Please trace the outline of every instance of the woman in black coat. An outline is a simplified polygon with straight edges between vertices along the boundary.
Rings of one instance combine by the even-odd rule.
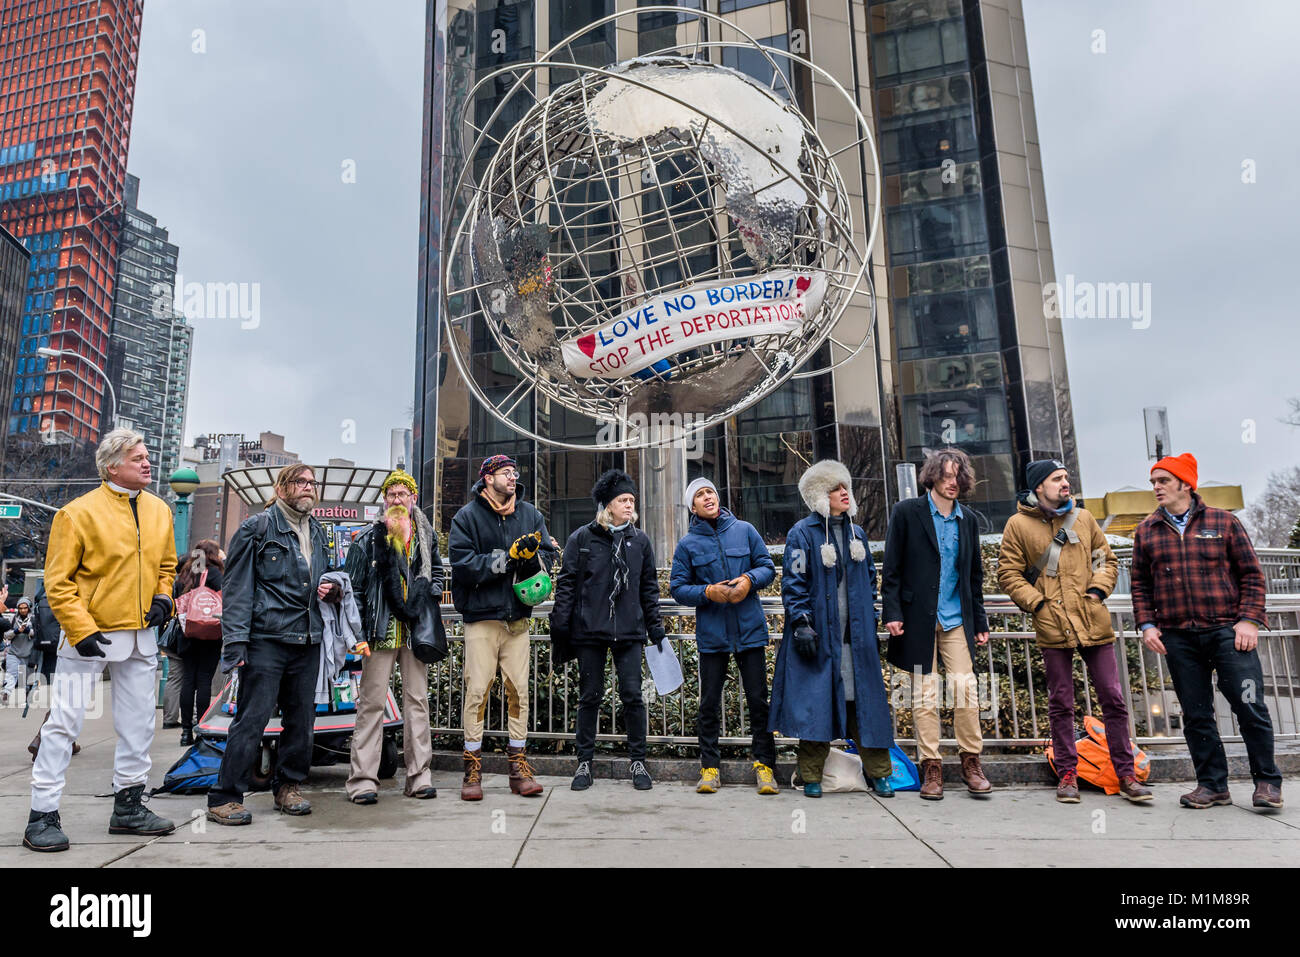
[[[645,765],[647,724],[641,688],[643,648],[648,639],[661,649],[665,634],[659,610],[660,593],[655,558],[649,537],[635,526],[635,484],[625,472],[611,469],[598,479],[592,491],[598,512],[596,519],[574,532],[566,543],[550,621],[556,661],[579,660],[580,694],[577,717],[576,742],[579,763],[571,786],[574,791],[591,787],[597,716],[603,696],[606,656],[613,656],[628,737],[631,778],[637,790],[649,790],[653,784]]]
[[[193,726],[208,710],[211,699],[211,686],[221,654],[222,644],[221,640],[196,640],[181,636],[180,654],[185,664],[180,696],[180,715],[182,727],[180,746],[193,744]],[[173,597],[179,597],[199,585],[205,567],[207,572],[205,586],[217,592],[221,591],[225,554],[214,540],[203,540],[198,542],[194,551],[184,559],[178,571],[173,588]]]

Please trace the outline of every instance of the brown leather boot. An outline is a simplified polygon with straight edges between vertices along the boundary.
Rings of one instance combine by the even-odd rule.
[[[978,754],[963,752],[960,755],[962,777],[970,793],[983,795],[992,792],[992,786],[983,773]]]
[[[508,758],[510,763],[509,782],[511,791],[522,796],[537,796],[543,792],[543,786],[536,780],[534,771],[528,762],[524,748],[508,747]]]
[[[479,750],[463,750],[464,776],[461,791],[461,800],[474,801],[482,800],[483,794],[481,783],[481,755]]]
[[[922,782],[919,795],[923,800],[942,800],[943,794],[942,762],[938,759],[923,759],[921,768],[922,776]]]

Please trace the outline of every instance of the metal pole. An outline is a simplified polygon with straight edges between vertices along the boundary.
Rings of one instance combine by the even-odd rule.
[[[177,496],[174,528],[176,552],[178,559],[188,551],[190,495],[186,494]]]

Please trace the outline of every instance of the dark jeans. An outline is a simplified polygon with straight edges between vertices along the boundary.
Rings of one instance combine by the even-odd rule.
[[[1198,783],[1217,793],[1228,791],[1228,765],[1214,712],[1212,674],[1217,671],[1217,685],[1236,717],[1247,750],[1250,769],[1255,783],[1265,782],[1281,786],[1282,778],[1274,760],[1274,733],[1270,717],[1263,699],[1264,681],[1258,651],[1241,652],[1235,648],[1235,634],[1231,625],[1201,630],[1162,630],[1162,640],[1167,652],[1167,662],[1183,714],[1183,731],[1196,772]]]
[[[1077,649],[1085,664],[1090,679],[1092,692],[1100,706],[1112,765],[1118,778],[1135,776],[1128,710],[1119,676],[1115,645],[1111,644],[1095,646],[1081,646]],[[1042,648],[1049,696],[1049,719],[1055,766],[1058,775],[1077,769],[1075,710],[1075,690],[1072,667],[1075,648]]]
[[[751,748],[753,758],[775,770],[776,757],[773,733],[767,731],[769,706],[766,678],[765,648],[759,647],[734,653],[744,693],[750,726],[753,730]],[[708,653],[700,652],[699,659],[701,689],[698,714],[698,730],[701,764],[704,768],[719,768],[720,752],[718,743],[723,686],[731,653],[726,652]]]
[[[630,760],[645,760],[646,753],[647,717],[641,688],[643,643],[636,641],[619,642],[577,646],[580,674],[580,691],[576,727],[576,748],[579,761],[591,761],[594,755],[597,721],[605,685],[606,654],[612,654],[627,734]]]
[[[180,695],[180,717],[183,728],[189,729],[202,718],[210,705],[212,680],[221,655],[221,640],[194,640],[189,643],[185,656],[185,666]]]
[[[278,704],[283,728],[279,737],[277,766],[272,786],[273,790],[286,783],[300,783],[306,779],[310,768],[315,711],[314,693],[319,669],[320,649],[318,645],[291,645],[265,639],[250,641],[245,665],[240,669],[236,714],[229,731],[226,749],[219,769],[217,787],[208,793],[208,807],[216,807],[230,802],[242,803],[255,762],[259,759],[264,731]]]

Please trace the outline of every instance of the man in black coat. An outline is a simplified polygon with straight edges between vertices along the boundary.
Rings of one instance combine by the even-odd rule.
[[[977,685],[973,671],[977,645],[987,644],[989,630],[982,597],[983,573],[975,516],[956,502],[974,486],[974,474],[968,457],[962,450],[947,448],[930,454],[919,475],[925,494],[895,505],[888,528],[882,583],[883,617],[889,636],[887,659],[896,667],[913,673],[913,715],[922,774],[921,798],[932,800],[943,799],[942,766],[939,754],[938,665],[941,657],[954,707],[954,724],[959,746],[963,780],[972,794],[986,794],[992,789],[979,764],[982,748]]]
[[[489,689],[500,667],[507,696],[511,792],[525,796],[538,796],[543,790],[526,758],[526,736],[528,724],[529,622],[533,610],[516,595],[513,586],[551,568],[557,551],[540,511],[520,498],[516,461],[505,455],[495,455],[484,460],[470,500],[453,518],[448,541],[453,603],[464,619],[464,693],[462,717],[464,733],[464,777],[461,793],[462,800],[481,800],[481,746]]]

